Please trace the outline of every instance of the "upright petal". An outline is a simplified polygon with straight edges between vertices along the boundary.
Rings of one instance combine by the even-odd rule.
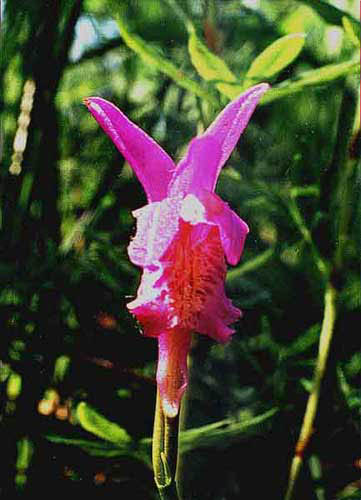
[[[255,108],[261,97],[269,88],[269,84],[259,84],[249,89],[227,106],[204,133],[191,141],[185,157],[180,162],[169,185],[168,196],[183,196],[187,193],[197,194],[199,189],[205,189],[209,191],[214,191],[220,170],[228,159],[247,124]]]
[[[228,159],[237,143],[241,134],[246,127],[261,97],[269,88],[268,84],[262,83],[250,88],[226,106],[223,110],[209,127],[203,135],[203,137],[214,137],[220,145],[221,149],[221,154],[219,164],[213,180],[213,189],[214,189],[220,170]]]
[[[173,197],[183,197],[187,194],[197,194],[200,189],[205,189],[209,191],[214,190],[216,177],[221,159],[222,152],[220,143],[214,137],[208,136],[200,136],[191,141],[185,157],[181,161],[178,166],[168,187],[168,196]]]
[[[164,150],[150,137],[142,130],[132,122],[115,106],[111,103],[101,98],[95,97],[91,97],[84,100],[89,110],[100,125],[129,163],[135,172],[147,195],[148,201],[157,201],[161,200],[166,196],[167,188],[175,168],[174,162]]]
[[[190,348],[191,338],[191,334],[187,331],[174,329],[160,334],[158,339],[159,350],[157,372],[157,382],[162,403],[163,410],[166,416],[173,418],[178,414],[180,402],[183,394],[187,386],[188,380],[187,357]]]

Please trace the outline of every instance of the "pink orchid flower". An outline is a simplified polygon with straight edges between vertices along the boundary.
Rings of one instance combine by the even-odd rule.
[[[89,110],[134,170],[146,193],[148,201],[147,205],[134,211],[133,215],[137,220],[137,233],[128,248],[130,260],[144,270],[136,299],[128,304],[128,308],[142,326],[145,336],[157,337],[159,345],[157,380],[164,414],[169,417],[174,417],[178,414],[180,402],[187,385],[187,355],[189,351],[192,332],[205,334],[222,343],[227,342],[234,331],[228,326],[240,318],[242,312],[234,307],[225,294],[226,259],[232,265],[238,264],[249,227],[214,191],[220,170],[228,159],[262,95],[268,90],[268,84],[259,84],[249,89],[228,105],[204,133],[192,140],[185,156],[177,166],[164,150],[151,138],[133,123],[115,106],[102,98],[92,97],[84,100]]]

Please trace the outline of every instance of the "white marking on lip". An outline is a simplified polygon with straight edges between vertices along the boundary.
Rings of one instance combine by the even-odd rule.
[[[189,222],[190,224],[194,225],[201,222],[205,222],[205,208],[201,202],[199,201],[197,197],[189,193],[183,200],[180,212],[180,216],[185,222]]]

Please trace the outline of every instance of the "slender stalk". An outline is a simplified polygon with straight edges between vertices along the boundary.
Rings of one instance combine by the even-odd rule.
[[[184,455],[179,446],[178,450],[177,463],[175,480],[176,480],[177,489],[179,500],[184,500]],[[180,411],[179,424],[179,432],[182,433],[186,428],[186,423],[188,412],[188,388],[183,397]]]
[[[238,279],[248,272],[252,272],[256,270],[269,262],[275,255],[276,250],[275,247],[271,247],[255,257],[249,260],[237,267],[227,272],[226,283],[231,284]]]
[[[175,0],[163,0],[164,3],[168,5],[184,24],[189,33],[191,33],[195,29],[192,21],[185,12]]]
[[[322,276],[326,276],[328,271],[327,266],[325,262],[321,256],[313,240],[310,232],[305,222],[297,204],[294,198],[291,198],[288,206],[289,212],[292,218],[296,224],[298,228],[304,239],[309,246],[311,250],[312,256],[317,267],[317,268]]]
[[[334,257],[335,268],[337,271],[341,270],[342,266],[346,243],[347,243],[349,222],[350,222],[352,211],[352,204],[348,202],[350,193],[353,187],[352,184],[353,177],[357,164],[357,160],[350,159],[345,162],[343,175],[340,180],[338,188],[338,196],[341,201],[340,205],[338,223],[338,229],[337,233],[338,237],[338,245],[337,245]]]
[[[349,157],[349,145],[350,137],[354,128],[359,126],[359,120],[356,114],[356,92],[350,88],[346,88],[343,97],[339,119],[338,132],[333,161],[327,178],[324,179],[321,188],[321,199],[324,210],[332,208],[331,193],[336,195],[335,217],[337,222],[336,231],[336,240],[337,244],[332,263],[332,273],[326,288],[324,300],[325,306],[319,345],[319,351],[314,376],[313,388],[309,397],[298,442],[296,446],[295,453],[291,467],[285,500],[291,500],[295,486],[303,461],[303,457],[313,431],[313,425],[317,410],[320,394],[322,380],[324,375],[336,318],[336,310],[337,292],[332,283],[342,270],[351,212],[352,175],[356,165],[355,160]],[[318,268],[322,274],[326,274],[327,268],[317,249],[312,241],[311,236],[295,203],[291,207],[291,213],[305,239],[310,245]],[[332,179],[337,174],[336,189],[332,189]]]
[[[322,382],[324,376],[336,319],[336,308],[337,292],[330,282],[326,288],[324,299],[324,313],[320,337],[318,356],[315,369],[313,387],[309,396],[305,413],[299,438],[295,450],[295,454],[291,466],[285,500],[291,500],[297,479],[302,466],[304,454],[313,432],[313,426],[318,406]]]
[[[182,434],[187,428],[187,422],[189,410],[189,400],[190,392],[192,385],[192,376],[193,358],[192,354],[194,350],[197,340],[196,336],[192,335],[191,348],[187,358],[188,376],[188,386],[183,396],[180,410],[179,425],[180,438],[182,438]],[[184,455],[184,451],[183,453],[180,446],[178,452],[176,474],[176,481],[178,494],[180,500],[185,500],[185,478]]]
[[[165,415],[163,411],[159,390],[157,390],[157,394],[155,414],[153,434],[153,439],[152,456],[155,482],[158,489],[159,495],[161,500],[178,500],[177,492],[174,478],[176,469],[178,444],[178,417],[170,418]]]

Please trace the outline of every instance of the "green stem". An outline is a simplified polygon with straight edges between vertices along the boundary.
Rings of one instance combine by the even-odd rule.
[[[315,369],[313,387],[309,396],[305,413],[299,438],[295,450],[295,454],[291,466],[287,490],[284,500],[291,500],[296,482],[303,463],[303,457],[308,444],[313,432],[313,426],[317,411],[320,396],[321,386],[325,371],[335,324],[336,316],[336,305],[337,293],[334,287],[329,283],[326,288],[324,300],[325,308],[320,337],[318,356]]]
[[[174,418],[167,417],[163,412],[159,390],[157,390],[157,394],[153,435],[152,460],[153,460],[154,476],[155,481],[159,494],[161,500],[178,500],[174,478],[177,460],[178,440],[178,416]]]
[[[353,174],[357,165],[357,160],[350,159],[344,163],[344,171],[339,183],[338,190],[338,197],[342,202],[340,204],[339,215],[337,237],[337,245],[334,257],[335,267],[337,271],[341,270],[346,245],[348,237],[348,229],[352,211],[352,204],[344,201],[344,200],[350,200],[349,196],[352,190],[353,186],[352,187]]]
[[[312,256],[317,267],[317,268],[322,276],[326,276],[328,271],[327,266],[325,262],[321,256],[313,240],[310,232],[307,226],[296,202],[293,197],[291,198],[288,205],[289,212],[292,218],[297,226],[305,241],[309,246],[311,250]]]
[[[352,187],[352,176],[357,162],[348,156],[349,141],[353,130],[359,126],[359,119],[355,112],[356,108],[356,102],[355,91],[350,88],[346,88],[344,94],[340,112],[337,141],[333,160],[328,177],[324,179],[321,188],[324,209],[329,210],[332,205],[330,195],[336,193],[336,219],[337,223],[336,236],[337,246],[333,257],[331,279],[335,279],[332,275],[336,271],[339,275],[342,270],[351,213],[350,206]],[[326,288],[324,300],[325,306],[320,338],[318,356],[314,374],[314,383],[308,401],[299,438],[291,466],[288,485],[285,500],[291,500],[297,479],[303,463],[303,457],[313,431],[313,426],[319,401],[321,386],[325,371],[336,318],[337,291],[330,280]],[[314,243],[295,202],[291,205],[290,212],[304,237],[311,247],[318,268],[323,275],[327,275],[327,268]],[[333,175],[338,175],[336,189],[331,189]]]
[[[163,0],[164,3],[168,5],[184,24],[186,28],[189,33],[195,30],[193,23],[186,13],[185,12],[176,1],[177,0]]]
[[[238,267],[228,271],[226,279],[227,284],[232,284],[236,280],[240,279],[245,273],[252,272],[256,270],[269,262],[275,255],[275,247],[271,247],[263,252],[252,259],[248,260],[243,264]]]
[[[184,432],[187,428],[187,422],[189,410],[189,403],[190,389],[192,386],[192,372],[193,358],[192,353],[196,344],[197,340],[196,336],[193,335],[191,343],[191,348],[187,358],[188,376],[188,386],[183,396],[180,411],[179,423],[180,441],[182,437]],[[178,450],[177,464],[176,473],[176,481],[178,494],[180,500],[185,500],[185,476],[184,449],[182,452],[181,445]]]

